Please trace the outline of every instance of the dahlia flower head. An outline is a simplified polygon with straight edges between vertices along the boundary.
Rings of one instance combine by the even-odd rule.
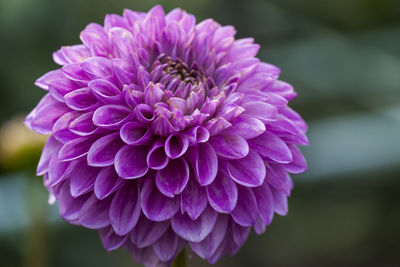
[[[308,144],[305,122],[287,103],[297,95],[290,84],[278,80],[280,69],[256,58],[259,47],[251,38],[235,40],[235,29],[231,26],[222,26],[210,18],[197,24],[194,16],[176,8],[166,15],[161,6],[156,6],[147,13],[125,10],[122,15],[106,15],[103,26],[91,22],[80,34],[81,44],[63,47],[53,54],[54,61],[61,66],[39,78],[34,84],[48,92],[26,119],[26,125],[37,133],[50,135],[37,166],[37,175],[44,177],[44,183],[53,201],[57,200],[61,217],[71,223],[98,230],[105,249],[109,251],[122,247],[129,251],[134,261],[150,266],[168,266],[188,244],[194,253],[213,264],[226,254],[234,255],[244,243],[251,229],[260,235],[271,222],[275,213],[285,215],[288,210],[287,201],[293,186],[289,173],[297,174],[306,170],[305,160],[297,146]]]

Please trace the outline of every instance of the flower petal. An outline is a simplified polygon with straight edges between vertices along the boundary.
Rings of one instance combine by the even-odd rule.
[[[114,231],[112,227],[106,227],[99,230],[99,235],[101,239],[103,245],[106,250],[109,251],[115,250],[119,248],[127,239],[128,235],[122,236],[117,235]]]
[[[198,184],[197,179],[189,179],[188,183],[183,191],[181,195],[181,210],[183,214],[186,211],[188,215],[192,220],[196,220],[199,217],[206,207],[208,202],[206,192],[204,188]]]
[[[160,260],[164,262],[171,260],[176,253],[179,243],[179,236],[178,236],[170,229],[168,229],[163,235],[163,236],[156,241],[153,245],[153,250]]]
[[[138,178],[143,176],[147,173],[148,169],[147,163],[146,161],[148,149],[146,146],[134,146],[126,145],[121,149],[117,152],[115,159],[115,167],[116,171],[121,178],[128,179],[133,179]]]
[[[73,166],[70,176],[70,188],[72,197],[77,197],[86,193],[92,190],[99,170],[98,168],[91,167],[87,165],[85,160],[79,160],[71,163]]]
[[[259,214],[266,225],[269,225],[272,221],[274,213],[274,199],[273,194],[270,187],[266,181],[260,186],[252,189],[254,193],[256,199],[259,212]]]
[[[114,160],[117,153],[123,146],[124,144],[120,138],[119,133],[117,132],[102,137],[95,141],[91,146],[88,152],[87,159],[87,163],[91,166],[102,167],[109,166],[114,164]]]
[[[248,139],[256,137],[260,135],[264,132],[265,132],[266,128],[263,122],[262,122],[258,119],[248,115],[242,115],[238,117],[233,121],[232,122],[232,127],[229,128],[225,130],[223,134],[227,134],[238,135],[244,138],[244,139]]]
[[[238,186],[238,200],[234,210],[232,211],[231,215],[233,219],[237,223],[242,226],[252,226],[255,224],[258,214],[257,202],[253,192],[249,187]]]
[[[116,128],[120,126],[129,119],[131,114],[131,110],[128,108],[124,106],[118,105],[104,105],[96,110],[93,115],[93,121],[94,125],[107,128]]]
[[[111,203],[109,212],[110,220],[112,227],[117,235],[122,236],[130,232],[137,223],[140,215],[141,210],[140,195],[138,186],[135,182],[133,185],[125,185],[117,191]]]
[[[265,132],[265,133],[253,139],[249,140],[249,143],[252,148],[262,156],[276,162],[281,163],[290,163],[293,159],[291,152],[285,142],[271,132]]]
[[[244,186],[251,187],[256,187],[261,185],[265,179],[266,171],[265,165],[262,159],[258,153],[252,150],[248,154],[245,158],[229,161],[227,163],[227,169],[230,176],[235,182]]]
[[[142,209],[147,218],[153,221],[161,221],[168,220],[178,212],[179,208],[179,200],[177,197],[173,198],[169,198],[160,193],[157,189],[153,178],[148,176],[144,181],[143,187],[141,193]]]
[[[148,143],[152,139],[153,135],[150,128],[147,126],[137,122],[129,122],[122,126],[120,131],[121,139],[126,143],[130,145],[139,145]]]
[[[166,155],[172,159],[175,159],[180,157],[187,151],[189,143],[188,140],[185,135],[178,133],[174,134],[173,134],[168,137],[165,143],[165,149]]]
[[[87,136],[92,134],[95,133],[98,128],[93,123],[93,113],[95,112],[88,112],[78,117],[70,123],[69,127],[70,131],[80,136]]]
[[[206,187],[207,192],[208,200],[212,208],[221,213],[231,213],[235,207],[237,202],[238,196],[238,192],[237,187],[235,183],[227,174],[224,170],[220,169],[216,178],[211,184]]]
[[[89,195],[85,195],[75,198],[71,196],[70,191],[70,186],[68,180],[61,185],[61,186],[58,197],[58,202],[59,212],[61,217],[69,222],[71,222],[75,223],[78,218],[79,212],[80,210],[84,204],[88,199]]]
[[[237,159],[244,158],[249,152],[249,148],[248,144],[244,138],[238,135],[233,135],[225,134],[223,135],[219,135],[214,137],[210,139],[210,143],[219,157],[229,159]]]
[[[79,223],[83,226],[90,229],[99,229],[110,225],[110,221],[108,212],[111,200],[111,198],[107,198],[103,200],[98,200],[93,193],[89,198],[83,205],[79,212]]]
[[[160,238],[165,232],[168,228],[170,224],[168,220],[166,221],[156,222],[149,220],[144,216],[141,216],[137,224],[130,234],[130,239],[133,244],[139,248],[147,247],[152,244]]]
[[[109,104],[118,104],[122,103],[122,95],[120,89],[114,85],[114,84],[107,80],[103,79],[95,79],[97,80],[92,80],[88,85],[95,97],[104,103]]]
[[[156,175],[156,183],[157,187],[161,193],[168,197],[172,198],[176,195],[180,194],[186,186],[189,180],[189,166],[184,158],[179,158],[174,160],[170,160],[166,168],[158,171]]]
[[[91,137],[81,137],[70,141],[63,145],[58,154],[59,160],[62,161],[69,161],[77,159],[86,156],[90,148],[94,141],[95,140]]]
[[[50,136],[46,143],[44,147],[37,167],[36,174],[38,176],[40,176],[48,172],[50,160],[54,153],[56,153],[60,149],[61,145],[53,136]]]
[[[289,144],[288,146],[292,155],[293,159],[293,161],[287,164],[283,165],[288,172],[295,174],[299,174],[305,172],[307,169],[307,164],[305,159],[300,150],[296,146]]]
[[[55,123],[62,115],[70,111],[68,107],[63,103],[58,102],[54,102],[46,105],[37,110],[37,112],[31,120],[30,123],[30,127],[36,132],[40,134],[51,134]]]
[[[120,178],[116,172],[114,166],[108,166],[110,167],[105,167],[101,169],[97,176],[94,186],[94,193],[99,200],[100,198],[100,200],[105,198],[114,192],[122,185],[125,183],[125,180]]]
[[[196,146],[192,146],[188,151],[187,156],[188,159],[191,163],[195,172],[195,176],[199,183],[203,186],[208,185],[213,182],[217,174],[218,170],[218,159],[216,154],[212,146],[208,143],[201,143]]]
[[[66,94],[64,97],[67,106],[74,110],[81,111],[85,111],[95,107],[98,102],[98,101],[94,96],[90,88],[80,88],[82,89],[78,89]]]
[[[162,169],[166,167],[169,161],[169,159],[166,154],[165,151],[164,146],[164,142],[160,140],[156,140],[158,141],[154,142],[152,147],[149,152],[148,151],[146,162],[147,160],[148,167],[153,169],[158,170]]]
[[[191,242],[200,242],[205,239],[212,230],[213,229],[217,219],[218,213],[212,209],[208,207],[204,211],[201,215],[197,220],[192,220],[187,214],[183,214],[177,213],[171,220],[171,226],[175,233],[184,239]]]
[[[247,114],[260,120],[264,122],[268,122],[274,120],[278,112],[277,108],[267,103],[259,101],[250,101],[252,102],[247,102],[242,105],[242,107],[246,109],[245,110],[244,114]]]
[[[271,163],[272,164],[266,164],[266,170],[267,172],[265,181],[266,179],[267,183],[272,186],[276,189],[282,192],[288,196],[290,196],[290,193],[293,187],[293,183],[291,179],[284,166],[283,166],[279,164],[275,164]]]

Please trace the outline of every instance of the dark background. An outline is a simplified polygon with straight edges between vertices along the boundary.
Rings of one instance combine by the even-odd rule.
[[[41,267],[136,266],[124,250],[106,254],[95,231],[69,225],[58,218],[56,207],[47,205],[47,194],[41,183],[41,178],[34,177],[34,167],[42,141],[24,132],[18,117],[27,114],[43,95],[43,91],[33,85],[34,80],[46,72],[57,67],[52,61],[50,54],[61,46],[79,43],[79,32],[90,22],[102,23],[105,13],[122,13],[123,8],[146,11],[159,2],[168,11],[178,6],[197,16],[198,22],[210,16],[224,25],[233,24],[238,32],[237,37],[253,37],[262,47],[258,55],[263,60],[279,66],[282,70],[282,79],[293,84],[300,96],[290,104],[308,121],[311,146],[303,149],[309,164],[309,172],[294,177],[295,187],[289,203],[290,211],[287,217],[276,217],[263,236],[252,234],[245,245],[235,257],[222,260],[214,266],[308,266],[400,266],[400,140],[400,0],[307,0],[264,0],[230,1],[226,0],[146,1],[122,0],[92,1],[72,0],[0,0],[0,122],[2,126],[0,169],[0,267]],[[19,145],[18,132],[29,142],[16,152],[7,148]],[[208,266],[206,262],[192,258],[187,266]],[[15,123],[5,123],[13,118]]]

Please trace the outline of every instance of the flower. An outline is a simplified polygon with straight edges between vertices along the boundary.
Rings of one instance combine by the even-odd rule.
[[[125,10],[123,16],[107,15],[103,26],[91,23],[82,31],[80,37],[82,44],[63,47],[53,54],[54,61],[63,67],[49,72],[37,80],[35,84],[48,92],[26,119],[26,125],[38,133],[51,135],[44,148],[37,170],[37,175],[43,175],[45,185],[53,198],[57,199],[61,217],[71,223],[98,230],[104,246],[109,251],[121,246],[127,249],[135,261],[151,266],[169,264],[187,244],[200,257],[214,263],[227,253],[234,255],[244,243],[252,227],[260,235],[270,223],[275,213],[282,215],[287,214],[287,200],[293,185],[289,173],[300,173],[306,170],[306,163],[297,146],[308,144],[305,121],[287,105],[296,95],[291,85],[277,79],[281,70],[254,57],[260,48],[251,38],[234,40],[235,30],[232,26],[221,26],[210,18],[197,24],[194,16],[176,8],[166,15],[161,6],[156,6],[147,13]]]

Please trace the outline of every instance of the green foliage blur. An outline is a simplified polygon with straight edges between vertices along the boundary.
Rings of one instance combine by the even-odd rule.
[[[258,55],[263,60],[279,66],[282,70],[281,79],[292,83],[300,96],[290,104],[308,121],[311,146],[303,149],[309,164],[309,172],[294,177],[295,187],[289,202],[289,216],[276,217],[263,236],[251,234],[247,243],[234,258],[227,258],[214,265],[222,267],[257,266],[307,267],[332,266],[400,266],[400,89],[400,0],[394,0],[196,0],[139,1],[135,0],[0,0],[0,13],[0,126],[16,115],[26,115],[45,93],[32,84],[43,73],[58,67],[52,62],[51,53],[62,46],[79,43],[79,32],[90,22],[102,23],[105,14],[114,13],[121,14],[124,8],[146,11],[160,2],[167,12],[178,6],[197,16],[198,21],[211,17],[224,25],[235,25],[238,37],[253,37],[262,47]],[[33,162],[38,162],[38,153],[21,150],[6,163],[5,157],[0,158],[0,212],[0,267],[77,267],[136,266],[125,251],[105,252],[95,231],[70,225],[58,218],[57,208],[47,204],[47,193],[42,184],[42,179],[34,176]],[[188,266],[209,266],[206,262],[190,255]]]

